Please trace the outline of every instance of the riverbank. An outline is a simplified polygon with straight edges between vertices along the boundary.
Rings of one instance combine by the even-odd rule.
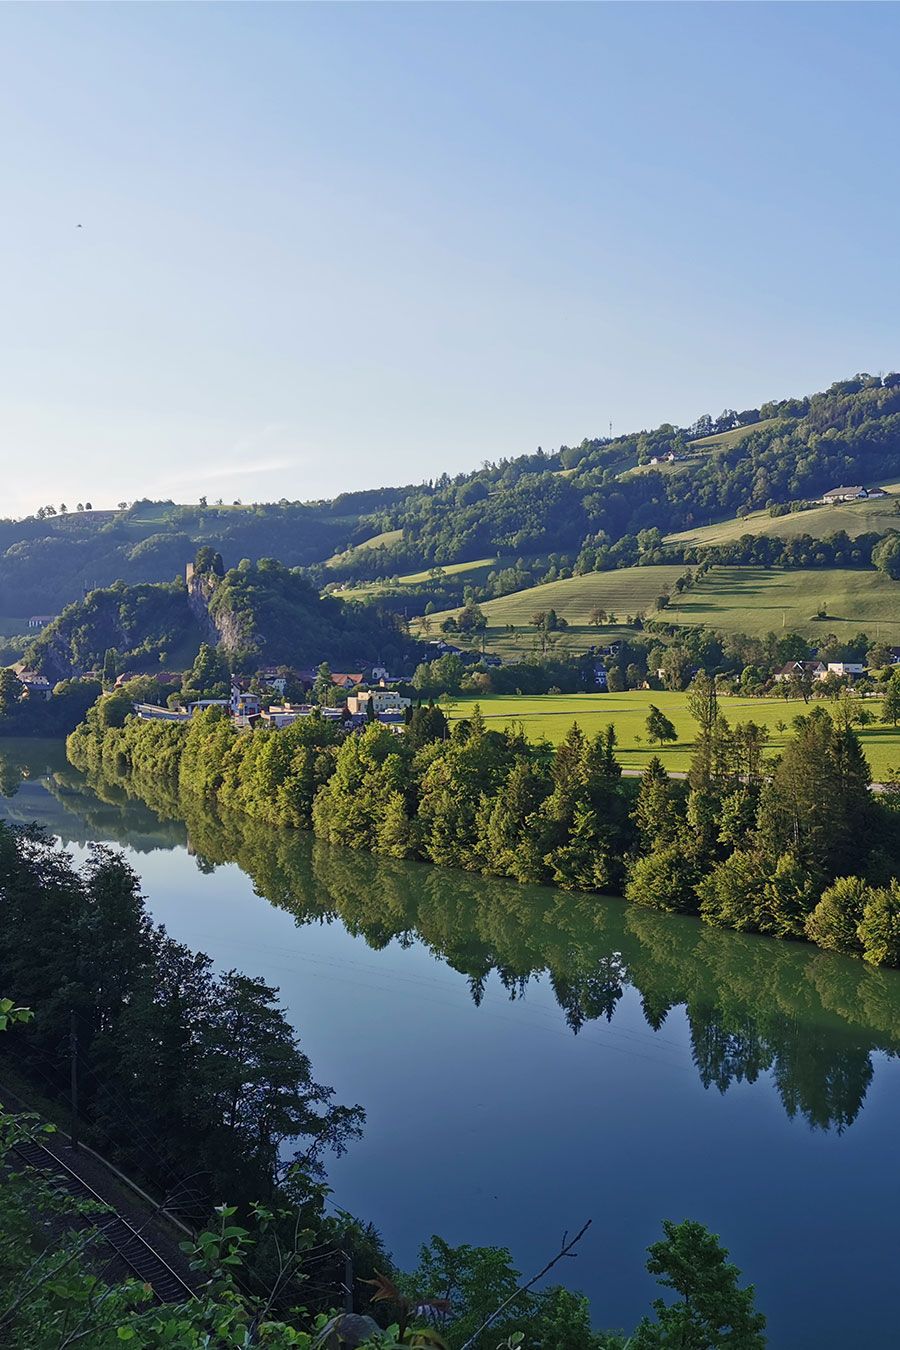
[[[89,840],[125,848],[155,921],[192,950],[208,951],[218,972],[242,967],[276,986],[315,1068],[343,1099],[363,1101],[369,1115],[364,1137],[328,1171],[337,1199],[354,1214],[377,1215],[388,1247],[410,1269],[424,1233],[435,1231],[454,1241],[508,1245],[521,1269],[537,1271],[546,1259],[547,1236],[595,1215],[591,1239],[566,1277],[589,1293],[598,1324],[632,1326],[647,1304],[649,1285],[634,1255],[657,1235],[660,1216],[695,1216],[724,1237],[769,1317],[771,1350],[828,1350],[891,1339],[891,1227],[900,1197],[891,1164],[894,1124],[900,1104],[900,976],[799,943],[767,941],[603,896],[581,895],[329,845],[308,831],[271,828],[243,813],[220,814],[194,796],[128,795],[130,780],[84,776],[45,754],[26,765],[18,796],[7,804],[20,820],[34,809],[80,859]],[[774,1195],[788,1196],[773,1245],[770,1208]],[[796,1297],[796,1288],[818,1280],[823,1292],[813,1305]],[[840,1205],[843,1243],[832,1242],[834,1205]],[[614,1230],[597,1219],[610,1211],[618,1216]],[[846,1301],[848,1282],[860,1296]]]
[[[815,942],[879,964],[900,965],[900,834],[898,816],[869,793],[870,775],[858,739],[818,705],[800,723],[774,768],[762,760],[764,740],[754,723],[730,728],[719,715],[712,695],[713,716],[704,732],[699,700],[692,705],[701,727],[688,785],[674,782],[655,759],[638,784],[623,780],[612,726],[589,741],[576,726],[557,748],[532,747],[517,727],[491,730],[477,707],[446,739],[417,738],[413,726],[400,738],[377,724],[350,736],[315,716],[278,731],[239,732],[215,709],[185,725],[127,720],[123,726],[105,725],[103,699],[69,738],[66,751],[75,766],[156,791],[162,783],[174,797],[191,797],[277,825],[312,829],[319,838],[348,847],[579,891],[623,893],[631,903],[693,914],[719,926]]]

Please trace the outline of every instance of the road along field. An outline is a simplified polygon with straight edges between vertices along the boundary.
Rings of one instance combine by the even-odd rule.
[[[477,702],[489,727],[501,728],[520,721],[528,738],[534,742],[544,738],[557,745],[575,721],[591,737],[612,722],[618,738],[617,756],[626,769],[642,769],[653,755],[658,755],[665,767],[674,773],[688,769],[693,751],[696,726],[687,709],[687,694],[664,691],[632,691],[620,694],[601,694],[461,697],[446,706],[451,721],[470,715]],[[731,724],[752,721],[766,729],[769,735],[767,754],[778,754],[791,734],[791,720],[819,703],[804,704],[799,700],[722,696],[719,709]],[[886,781],[892,769],[900,770],[900,729],[876,724],[857,729],[875,780]],[[645,723],[651,703],[660,709],[672,722],[678,734],[678,743],[660,748],[649,743]],[[880,700],[866,700],[864,706],[875,717],[880,717]]]

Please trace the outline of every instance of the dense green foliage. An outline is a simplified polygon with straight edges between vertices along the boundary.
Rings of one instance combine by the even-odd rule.
[[[318,589],[302,574],[267,556],[257,563],[243,561],[212,585],[209,595],[209,617],[220,633],[220,639],[236,664],[287,663],[301,667],[315,666],[325,659],[336,669],[346,668],[346,663],[365,661],[402,662],[413,650],[399,618],[378,608],[320,595]]]
[[[80,874],[38,834],[0,831],[0,868],[5,920],[13,920],[0,948],[0,976],[11,988],[45,994],[49,1013],[35,1017],[16,999],[0,999],[0,1032],[14,1025],[21,1039],[16,1069],[52,1084],[53,1022],[67,1002],[79,1042],[87,1037],[92,1068],[88,1118],[107,1148],[113,1144],[119,1115],[134,1157],[131,1169],[141,1175],[136,1135],[146,1120],[143,1154],[181,1156],[179,1104],[190,1074],[194,1077],[192,1105],[202,1113],[208,1097],[216,1118],[194,1122],[196,1155],[207,1162],[216,1149],[229,1161],[212,1177],[202,1168],[189,1174],[195,1193],[230,1180],[260,1185],[269,1204],[247,1198],[248,1227],[233,1206],[218,1205],[192,1251],[197,1297],[180,1305],[155,1305],[146,1286],[97,1274],[104,1212],[66,1199],[13,1154],[16,1144],[48,1135],[33,1116],[16,1117],[0,1107],[0,1164],[6,1180],[0,1196],[0,1334],[9,1350],[46,1350],[83,1342],[100,1350],[129,1341],[148,1347],[331,1346],[329,1313],[314,1317],[308,1309],[341,1297],[344,1253],[355,1251],[358,1286],[372,1285],[393,1324],[381,1332],[373,1320],[362,1347],[456,1350],[477,1343],[542,1350],[622,1350],[624,1336],[591,1330],[587,1300],[558,1285],[536,1291],[522,1281],[506,1249],[451,1246],[436,1236],[421,1249],[418,1268],[408,1276],[370,1278],[358,1257],[371,1258],[377,1246],[348,1216],[324,1217],[324,1190],[309,1183],[319,1145],[337,1146],[357,1129],[358,1109],[333,1108],[272,1003],[274,991],[235,972],[215,981],[205,962],[151,929],[136,892],[137,879],[118,856],[99,849]],[[764,1318],[753,1310],[753,1287],[742,1290],[724,1249],[700,1224],[665,1222],[663,1239],[650,1248],[647,1270],[682,1297],[673,1304],[658,1300],[629,1343],[648,1347],[763,1347]],[[79,949],[67,973],[63,956],[43,972],[31,943],[41,922]],[[279,1134],[314,1140],[301,1162],[276,1183],[274,1146]],[[415,1325],[415,1308],[440,1309],[441,1331]],[[176,1093],[176,1102],[158,1103],[155,1117],[144,1116],[154,1084],[161,1098]],[[169,1201],[187,1184],[168,1168]],[[222,1148],[223,1135],[250,1152],[249,1159]],[[112,1101],[118,1087],[124,1107]]]
[[[762,406],[745,414],[723,414],[716,424],[706,417],[687,430],[671,427],[612,440],[586,440],[578,447],[502,461],[406,494],[396,506],[373,517],[372,528],[403,531],[399,542],[366,551],[367,575],[386,575],[420,566],[500,555],[534,557],[561,550],[576,556],[585,542],[594,551],[589,569],[628,562],[641,531],[682,529],[744,510],[813,498],[834,485],[895,477],[900,469],[900,377],[864,375],[836,384],[824,393]],[[676,474],[649,469],[623,476],[622,471],[653,452],[690,450],[699,436],[698,450]],[[742,425],[745,431],[708,449],[701,441],[709,432]]]
[[[197,1218],[205,1218],[214,1199],[226,1193],[241,1201],[271,1196],[279,1171],[281,1143],[296,1139],[307,1170],[315,1168],[323,1148],[341,1148],[361,1129],[362,1111],[333,1104],[331,1091],[314,1082],[309,1064],[276,1001],[276,989],[237,972],[215,977],[208,957],[193,953],[150,924],[135,875],[118,855],[98,847],[80,871],[41,834],[0,829],[0,980],[37,1014],[17,1040],[16,1070],[63,1095],[68,1086],[70,1017],[77,1032],[81,1083],[80,1102],[87,1132],[124,1165],[163,1195],[193,1178],[181,1199]]]
[[[92,679],[76,679],[64,680],[54,685],[49,700],[41,696],[22,697],[20,682],[11,669],[0,669],[0,736],[31,736],[50,737],[65,736],[80,723],[101,692],[101,683]]]
[[[423,743],[375,724],[349,735],[314,717],[283,731],[238,732],[214,710],[184,726],[128,723],[122,728],[104,728],[102,700],[69,739],[68,752],[75,766],[142,784],[166,781],[174,792],[278,823],[309,828],[327,842],[398,858],[422,858],[437,864],[581,891],[622,891],[635,904],[698,913],[709,923],[784,937],[817,939],[818,925],[806,922],[836,878],[856,874],[876,888],[858,920],[862,954],[875,963],[895,961],[891,902],[881,894],[900,862],[899,814],[869,792],[869,770],[850,721],[838,722],[820,705],[796,722],[796,732],[769,777],[763,771],[764,733],[751,722],[731,729],[720,713],[714,682],[701,674],[690,688],[689,705],[699,729],[688,784],[669,783],[654,762],[639,787],[621,779],[612,728],[589,741],[575,725],[556,749],[528,744],[520,729],[490,730],[479,712]]]
[[[258,504],[242,507],[217,505],[179,506],[169,502],[136,501],[129,509],[34,516],[22,521],[0,520],[0,614],[56,613],[88,589],[108,586],[118,579],[134,584],[165,581],[184,574],[184,568],[199,546],[211,546],[233,567],[244,557],[254,558],[274,554],[291,566],[306,565],[328,556],[370,511],[388,508],[403,495],[403,489],[386,489],[344,494],[331,502]]]
[[[51,678],[57,680],[101,669],[110,650],[116,651],[121,668],[143,664],[165,664],[171,655],[186,644],[195,649],[200,639],[200,628],[190,609],[185,586],[178,582],[129,586],[117,581],[108,588],[93,590],[83,599],[68,605],[56,620],[41,631],[26,653],[26,663]]]
[[[128,586],[119,581],[109,588],[91,591],[84,599],[67,607],[30,645],[25,658],[36,669],[55,679],[102,668],[108,680],[118,671],[190,666],[204,637],[214,638],[231,668],[256,667],[258,663],[312,665],[324,658],[335,664],[364,661],[404,661],[415,651],[400,617],[369,606],[321,596],[303,574],[267,557],[256,564],[245,560],[223,575],[211,564],[195,574],[190,590],[180,582]],[[227,682],[228,672],[224,665],[215,681],[186,682],[187,692]]]

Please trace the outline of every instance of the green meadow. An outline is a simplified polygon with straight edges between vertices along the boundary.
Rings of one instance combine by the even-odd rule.
[[[402,537],[402,530],[397,529],[383,532],[359,543],[355,548],[338,553],[326,560],[325,566],[335,568],[341,565],[360,550],[374,549],[380,546],[389,546],[398,542]]]
[[[378,580],[345,586],[344,590],[350,598],[361,598],[408,586],[429,583],[432,579],[430,570],[424,570],[413,573],[405,574],[389,580]],[[465,576],[468,582],[482,582],[493,568],[504,565],[497,558],[492,557],[459,563],[442,565],[440,569],[444,577]]]
[[[653,472],[666,475],[688,471],[702,461],[697,457],[706,457],[731,448],[739,444],[754,432],[772,427],[785,419],[769,418],[750,425],[733,428],[732,430],[697,439],[690,441],[690,452],[691,458],[670,463],[636,465],[624,471],[620,476],[625,477]]]
[[[619,694],[592,694],[525,696],[505,695],[461,696],[445,705],[451,721],[470,716],[477,702],[489,727],[501,728],[518,721],[531,741],[546,739],[557,745],[575,721],[588,736],[612,723],[617,731],[619,759],[626,769],[642,769],[653,755],[658,755],[668,771],[682,772],[688,769],[693,750],[696,726],[687,709],[687,693],[663,691],[630,691]],[[791,734],[791,721],[820,703],[805,705],[799,700],[722,696],[719,709],[732,725],[750,720],[765,728],[769,736],[767,754],[778,754]],[[900,730],[877,723],[857,729],[876,782],[886,780],[894,769],[900,771]],[[672,721],[679,738],[675,744],[662,747],[650,745],[646,731],[646,720],[651,703],[657,707]],[[880,716],[880,701],[873,699],[864,703],[874,717]]]
[[[702,624],[712,629],[764,637],[768,632],[795,631],[814,641],[832,633],[846,639],[865,629],[871,638],[900,645],[900,585],[874,569],[799,569],[715,566],[692,588],[679,597],[674,591],[674,581],[685,569],[670,565],[630,568],[575,577],[538,586],[484,603],[481,607],[489,623],[484,645],[510,659],[532,650],[537,632],[530,622],[536,611],[552,609],[570,625],[557,636],[557,650],[573,654],[621,635],[624,618],[639,612],[677,624]],[[593,628],[587,621],[595,607],[615,614],[619,624]],[[417,630],[438,633],[442,621],[459,609],[432,615],[426,629],[420,619]],[[656,597],[667,590],[673,596],[663,615],[655,614]],[[824,621],[815,617],[821,605],[827,613]]]
[[[865,533],[883,533],[900,529],[900,482],[878,484],[890,495],[885,498],[833,505],[820,505],[804,511],[794,512],[774,518],[767,511],[759,511],[740,519],[733,519],[672,534],[666,537],[666,543],[683,543],[692,546],[707,546],[731,542],[748,534],[790,539],[806,534],[814,538],[823,538],[842,530],[852,538]]]

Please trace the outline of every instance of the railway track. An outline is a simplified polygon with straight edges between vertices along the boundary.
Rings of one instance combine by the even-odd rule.
[[[75,1199],[95,1203],[102,1212],[84,1217],[82,1226],[95,1228],[108,1245],[142,1283],[149,1285],[159,1303],[182,1303],[196,1297],[193,1291],[137,1230],[105,1201],[65,1163],[43,1146],[33,1141],[22,1141],[14,1146],[13,1152],[28,1166],[46,1174],[64,1193]]]

